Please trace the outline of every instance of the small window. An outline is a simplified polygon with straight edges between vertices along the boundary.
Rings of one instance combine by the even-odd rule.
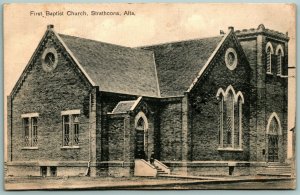
[[[62,114],[63,132],[63,146],[78,146],[79,144],[80,138],[80,110],[72,110],[70,111],[63,111]]]
[[[40,168],[40,172],[42,177],[46,177],[47,175],[47,167],[45,166],[41,166]]]
[[[57,167],[53,166],[51,166],[50,169],[50,173],[52,177],[58,176],[57,175]]]
[[[225,62],[228,69],[233,70],[237,67],[238,59],[236,51],[232,48],[228,48],[226,51],[225,56]]]
[[[23,124],[24,140],[24,146],[27,147],[36,147],[38,144],[38,114],[36,113],[30,113],[28,114],[23,114],[22,117]]]

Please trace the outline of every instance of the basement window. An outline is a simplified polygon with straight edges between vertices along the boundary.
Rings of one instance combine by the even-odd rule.
[[[51,166],[50,169],[50,173],[52,177],[58,176],[57,175],[57,167],[55,166]]]
[[[41,166],[40,169],[40,173],[42,177],[46,177],[47,175],[47,166]]]

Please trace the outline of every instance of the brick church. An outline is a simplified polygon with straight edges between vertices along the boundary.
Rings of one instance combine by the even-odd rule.
[[[285,164],[287,158],[288,40],[288,35],[268,29],[261,24],[256,28],[239,31],[230,26],[227,32],[220,31],[220,36],[132,48],[57,33],[53,25],[49,25],[31,58],[8,98],[7,176],[122,176],[171,174],[172,175],[245,175],[256,174],[265,169],[273,163]]]

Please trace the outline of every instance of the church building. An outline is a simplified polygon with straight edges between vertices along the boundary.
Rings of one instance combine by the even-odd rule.
[[[287,155],[288,47],[289,35],[265,28],[262,24],[255,28],[240,30],[229,27],[227,32],[220,31],[219,36],[132,48],[63,34],[56,32],[53,25],[48,25],[46,31],[19,79],[8,97],[7,176],[89,176],[94,177],[117,176],[115,177],[174,175],[251,175],[258,174],[272,165],[286,165]]]

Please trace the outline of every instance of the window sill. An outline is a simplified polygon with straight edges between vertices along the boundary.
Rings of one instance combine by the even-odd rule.
[[[241,152],[244,150],[241,148],[219,148],[216,150],[221,151],[228,151],[237,152]]]
[[[77,146],[65,146],[61,147],[61,149],[79,149],[81,147]]]
[[[22,150],[37,150],[39,148],[37,147],[23,147]]]
[[[288,78],[288,75],[280,75],[281,78]],[[278,76],[279,76],[279,75],[278,74]]]
[[[268,72],[265,74],[269,75],[273,75],[273,73],[272,72]]]

